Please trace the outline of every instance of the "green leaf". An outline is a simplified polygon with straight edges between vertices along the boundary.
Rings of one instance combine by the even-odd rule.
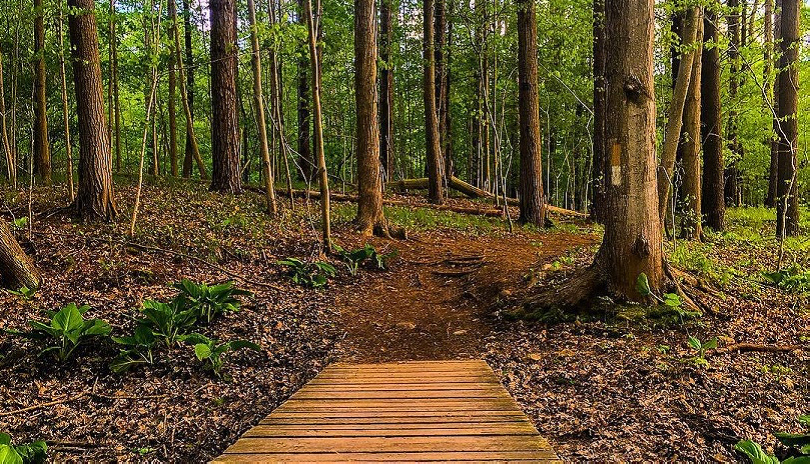
[[[261,349],[259,345],[249,341],[243,340],[236,340],[229,342],[230,349],[235,350],[246,348],[251,349],[255,351],[260,351]]]
[[[17,451],[10,446],[5,444],[0,444],[0,464],[24,464],[22,458]]]
[[[810,445],[810,434],[801,434],[779,433],[774,433],[775,437],[784,445],[788,447],[794,447],[799,448]]]
[[[83,326],[84,322],[82,315],[74,303],[70,303],[55,315],[51,323],[52,327],[66,333],[74,331],[81,328]]]
[[[718,345],[718,339],[719,338],[715,337],[710,340],[702,344],[703,351],[704,350],[716,349]]]
[[[11,443],[11,437],[9,434],[5,433],[0,433],[0,445],[10,445]]]
[[[696,338],[692,336],[689,336],[688,341],[689,346],[692,348],[696,351],[700,351],[702,349],[702,345],[700,341]]]
[[[637,278],[636,289],[640,295],[645,296],[645,297],[650,295],[651,291],[648,278],[645,273],[641,273]]]
[[[797,457],[794,457],[788,458],[783,461],[782,460],[782,464],[810,464],[810,456],[801,456]]]
[[[758,443],[756,443],[750,440],[744,440],[739,442],[735,445],[734,449],[749,458],[751,464],[780,464],[779,460],[775,457],[767,454]]]
[[[212,354],[212,351],[208,344],[200,343],[194,345],[194,349],[196,357],[201,361],[210,358]]]

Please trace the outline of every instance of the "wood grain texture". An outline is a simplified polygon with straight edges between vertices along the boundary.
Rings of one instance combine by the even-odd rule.
[[[557,456],[501,385],[487,364],[482,361],[449,361],[354,365],[336,364],[329,367],[225,451],[215,462],[330,462],[363,461],[406,462],[431,461],[512,461],[559,462]]]

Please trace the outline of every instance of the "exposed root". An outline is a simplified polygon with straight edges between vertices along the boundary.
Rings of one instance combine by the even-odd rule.
[[[596,294],[604,284],[599,267],[593,264],[578,271],[569,279],[557,287],[551,288],[530,299],[523,304],[522,310],[527,313],[531,313],[548,309],[574,309],[579,307],[583,302]]]
[[[765,352],[770,353],[789,352],[801,350],[804,348],[799,345],[763,345],[748,343],[737,343],[726,347],[720,348],[710,353],[714,354],[718,354],[752,352]]]

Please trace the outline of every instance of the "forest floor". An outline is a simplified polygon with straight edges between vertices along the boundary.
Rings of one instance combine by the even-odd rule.
[[[752,438],[772,447],[774,431],[798,431],[795,417],[810,410],[810,362],[806,349],[810,335],[809,296],[768,286],[761,277],[762,270],[772,270],[776,250],[766,231],[774,225],[769,215],[756,209],[730,212],[730,233],[709,236],[709,244],[678,242],[669,259],[713,290],[700,295],[711,311],[699,318],[675,318],[651,308],[615,306],[577,314],[542,314],[534,321],[513,321],[507,313],[530,292],[556,283],[591,260],[600,240],[598,226],[555,218],[558,227],[547,231],[516,227],[511,233],[503,220],[432,210],[417,196],[397,196],[414,205],[387,208],[388,218],[409,230],[409,241],[364,240],[352,231],[353,204],[334,204],[336,243],[349,250],[371,243],[381,252],[398,252],[386,271],[365,268],[353,277],[338,258],[328,258],[340,272],[320,291],[294,285],[276,261],[288,257],[318,262],[317,204],[308,213],[302,200],[275,219],[263,215],[260,195],[249,193],[236,197],[208,193],[198,184],[160,182],[146,187],[135,237],[126,237],[135,190],[118,183],[119,218],[108,224],[77,225],[60,210],[67,192],[58,187],[37,189],[33,194],[31,231],[22,226],[16,233],[44,273],[46,286],[31,298],[0,292],[0,375],[0,432],[8,432],[18,441],[47,439],[54,460],[84,462],[91,460],[199,462],[212,458],[334,360],[373,362],[412,359],[485,358],[559,454],[568,461],[737,461],[733,446],[739,438]],[[93,307],[86,315],[108,320],[117,336],[131,332],[142,299],[168,299],[176,292],[168,286],[184,277],[209,283],[231,279],[255,294],[244,299],[243,309],[204,327],[207,334],[223,340],[246,339],[261,344],[261,352],[240,351],[229,357],[223,381],[204,371],[188,345],[159,351],[155,364],[118,375],[107,367],[118,350],[110,340],[86,345],[69,361],[57,364],[49,355],[37,356],[39,345],[2,331],[25,328],[28,319],[42,320],[41,309],[57,309],[72,301]],[[780,353],[707,354],[705,366],[697,361],[685,342],[690,334],[704,341],[719,336],[721,348],[735,342],[805,346],[804,350]],[[6,221],[28,215],[28,195],[5,193],[7,208],[0,212]],[[786,258],[808,268],[810,241],[806,237],[788,243]],[[479,207],[481,203],[454,198],[458,206]]]

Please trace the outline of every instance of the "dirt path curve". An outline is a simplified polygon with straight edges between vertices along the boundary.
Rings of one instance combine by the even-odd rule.
[[[339,295],[336,301],[347,335],[342,344],[342,361],[381,362],[401,360],[430,360],[475,358],[481,353],[484,338],[491,332],[490,308],[498,297],[525,283],[525,275],[578,246],[588,246],[596,243],[596,236],[557,232],[547,233],[526,233],[504,236],[470,236],[455,232],[419,234],[408,241],[394,243],[400,255],[393,263],[390,272],[366,274],[356,285]],[[390,246],[390,242],[379,242],[378,246]]]

